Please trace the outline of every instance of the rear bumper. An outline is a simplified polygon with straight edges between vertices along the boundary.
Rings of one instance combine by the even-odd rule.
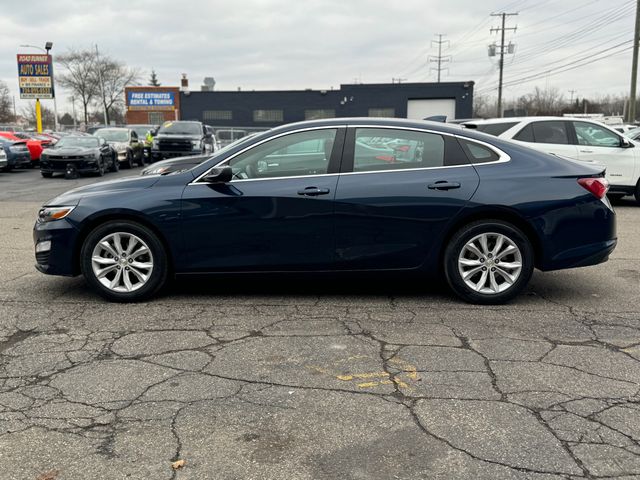
[[[539,268],[544,271],[583,267],[595,265],[606,262],[618,243],[616,238],[611,240],[585,245],[562,252],[554,257],[548,262]]]

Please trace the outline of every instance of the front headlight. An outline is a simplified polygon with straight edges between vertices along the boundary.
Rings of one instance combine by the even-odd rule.
[[[62,219],[67,216],[74,210],[75,206],[64,206],[60,207],[44,207],[39,210],[38,215],[38,222],[43,223]]]
[[[193,140],[192,143],[192,147],[195,149],[199,149],[201,146],[201,141],[197,140]]]
[[[158,148],[158,141],[157,139],[153,139],[152,142],[152,147],[154,148]]]

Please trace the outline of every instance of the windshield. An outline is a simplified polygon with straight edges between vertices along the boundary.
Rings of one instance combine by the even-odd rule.
[[[202,135],[202,128],[199,123],[193,122],[170,122],[164,124],[159,130],[158,134],[177,134],[198,135]]]
[[[101,129],[96,131],[93,135],[103,138],[108,141],[119,142],[128,142],[129,138],[128,137],[128,131],[123,129]]]
[[[68,136],[62,138],[56,143],[55,148],[68,147],[85,147],[89,148],[98,146],[99,142],[98,138],[88,136],[82,137],[72,137]]]
[[[142,138],[146,137],[147,133],[151,130],[152,130],[152,127],[142,126],[144,127],[135,127],[131,129],[138,135],[138,137]]]

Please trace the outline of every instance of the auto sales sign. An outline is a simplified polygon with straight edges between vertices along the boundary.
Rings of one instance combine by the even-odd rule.
[[[52,78],[53,73],[51,56],[44,54],[17,54],[20,99],[50,99],[54,98],[54,94]]]

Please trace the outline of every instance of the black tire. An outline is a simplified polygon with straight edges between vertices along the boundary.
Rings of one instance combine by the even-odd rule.
[[[112,163],[109,170],[114,173],[119,171],[119,163],[117,159],[113,159],[112,157]]]
[[[640,180],[639,180],[636,186],[634,194],[635,199],[639,204],[640,202]]]
[[[48,172],[41,172],[42,177],[47,178],[52,178],[53,174],[54,173]]]
[[[100,177],[104,176],[105,172],[105,167],[104,158],[100,157],[99,162],[98,160],[98,165],[96,173],[97,176]]]
[[[139,152],[139,157],[137,163],[138,166],[143,167],[146,165],[144,153],[142,149],[140,149]]]
[[[129,169],[132,169],[134,165],[133,164],[133,157],[131,151],[127,151],[127,153],[125,163],[125,167]]]
[[[447,281],[451,288],[459,297],[468,302],[478,304],[500,304],[505,303],[517,296],[527,285],[534,269],[534,255],[531,243],[524,233],[512,224],[502,221],[488,219],[471,223],[463,227],[455,233],[448,243],[444,256],[444,270]],[[496,234],[502,235],[515,244],[519,248],[521,259],[521,270],[514,283],[499,293],[483,293],[475,290],[465,283],[458,265],[459,258],[466,244],[483,233]],[[500,272],[500,267],[488,262],[486,267],[480,267],[485,270],[495,268]],[[504,276],[495,275],[504,284]],[[477,275],[483,275],[482,270]],[[483,262],[487,259],[477,260]],[[474,276],[468,279],[473,280]]]
[[[80,254],[81,271],[89,284],[96,292],[109,301],[118,302],[135,302],[142,301],[151,297],[159,291],[167,282],[168,270],[167,256],[163,244],[151,230],[144,226],[135,222],[123,220],[124,221],[110,221],[103,224],[91,231],[83,243]],[[94,249],[104,238],[114,233],[133,234],[146,243],[151,253],[153,267],[146,282],[136,290],[128,292],[120,292],[112,290],[100,282],[92,268],[92,257]]]

